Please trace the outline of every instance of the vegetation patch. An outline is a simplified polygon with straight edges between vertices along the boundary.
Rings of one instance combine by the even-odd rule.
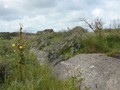
[[[103,29],[101,29],[101,32],[88,32],[84,29],[79,26],[76,27],[68,31],[60,32],[55,32],[43,34],[38,34],[37,37],[37,45],[38,49],[46,52],[48,57],[48,61],[51,62],[55,62],[55,64],[56,64],[61,61],[63,61],[69,59],[69,58],[81,53],[104,53],[108,55],[108,53],[116,52],[114,53],[116,54],[120,53],[120,34],[119,36],[118,32],[114,31],[114,33],[111,33],[111,29],[109,32],[109,30],[107,31]]]

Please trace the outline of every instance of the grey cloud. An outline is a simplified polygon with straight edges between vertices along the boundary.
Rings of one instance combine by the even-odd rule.
[[[27,25],[32,22],[35,22],[35,25],[34,23],[29,25],[29,26],[34,27],[40,28],[50,26],[57,28],[57,27],[62,28],[63,28],[62,26],[70,25],[74,25],[79,22],[79,18],[86,18],[90,19],[94,17],[93,16],[91,13],[93,11],[97,8],[99,9],[99,8],[105,11],[103,16],[107,15],[110,13],[111,16],[110,17],[115,15],[111,15],[111,13],[120,13],[118,9],[117,10],[118,6],[114,5],[115,6],[117,6],[114,9],[110,8],[110,9],[106,7],[106,6],[105,2],[109,2],[110,1],[109,0],[11,0],[11,2],[10,4],[6,3],[11,6],[7,8],[5,8],[2,2],[5,0],[0,0],[0,21],[5,21],[8,23],[16,21],[15,22],[15,23],[20,20],[23,20],[26,24]],[[117,0],[110,0],[111,1],[113,1],[117,2]],[[38,18],[36,17],[39,16]],[[63,25],[61,26],[58,25]],[[27,20],[26,18],[27,16]],[[57,24],[58,23],[60,24]],[[37,25],[39,26],[36,26]]]
[[[53,1],[49,0],[25,0],[22,6],[26,8],[27,9],[36,9],[37,8],[38,9],[51,8],[56,6],[57,4],[57,0],[51,0]]]
[[[83,11],[83,10],[89,13],[89,11],[93,10],[96,6],[97,7],[101,6],[101,5],[103,1],[104,0],[99,1],[101,0],[77,0],[79,1],[76,0],[78,2],[75,2],[75,0],[70,0],[69,1],[67,0],[59,0],[58,3],[58,7],[57,5],[56,9],[57,7],[56,12],[63,12],[64,13],[70,11],[74,11],[78,10],[79,11]]]
[[[7,15],[5,14],[10,14],[14,12],[12,9],[8,9],[4,8],[2,4],[0,4],[0,16]]]
[[[20,14],[15,11],[8,9],[3,9],[1,10],[0,8],[0,19],[2,20],[9,21],[13,20],[20,19],[19,15]]]
[[[32,15],[33,16],[37,14],[43,14],[49,12],[50,12],[50,8],[55,7],[57,4],[57,0],[51,0],[53,1],[47,0],[22,0],[19,2],[17,2],[17,0],[16,1],[13,5],[13,6],[9,8],[10,7],[6,8],[5,8],[3,3],[4,2],[0,1],[0,19],[7,20],[9,21],[10,20],[20,19],[20,16],[25,17],[23,16],[28,16]]]
[[[43,8],[49,7],[53,7],[57,5],[57,0],[51,0],[53,1],[49,0],[38,0],[40,1],[36,0],[30,0],[33,1],[33,4],[39,7],[45,7]]]
[[[51,0],[53,1],[49,0],[21,0],[21,2],[16,2],[15,4],[17,5],[13,6],[15,8],[7,8],[7,9],[3,7],[2,8],[0,7],[1,8],[0,11],[2,14],[1,14],[2,16],[0,18],[7,20],[7,19],[9,20],[19,19],[20,16],[35,16],[36,14],[40,15],[39,14],[45,15],[46,17],[48,16],[49,18],[49,13],[51,16],[51,12],[53,14],[59,15],[56,17],[59,17],[61,13],[62,14],[69,14],[69,11],[79,10],[83,10],[85,9],[84,6],[87,6],[85,2],[86,1],[80,0],[81,2],[76,4],[76,3],[72,1],[74,0],[58,0],[60,1],[56,0]],[[11,19],[10,18],[11,16]]]
[[[19,17],[20,13],[16,10],[11,8],[5,8],[3,4],[1,2],[0,7],[0,19],[3,20],[4,20],[8,21],[13,20],[21,18]]]
[[[18,16],[13,14],[8,14],[10,15],[5,15],[0,17],[1,20],[10,21],[18,19],[20,19],[22,18]]]

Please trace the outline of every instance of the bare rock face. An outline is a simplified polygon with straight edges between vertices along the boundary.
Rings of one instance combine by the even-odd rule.
[[[82,82],[83,86],[88,86],[86,87],[90,89],[88,90],[120,90],[120,59],[116,59],[111,57],[109,57],[103,54],[82,54],[78,55],[66,61],[63,61],[58,64],[53,68],[53,73],[54,71],[55,75],[62,79],[65,79],[71,76],[73,76],[80,75],[82,79],[83,78],[85,79]],[[82,90],[84,90],[83,88]]]

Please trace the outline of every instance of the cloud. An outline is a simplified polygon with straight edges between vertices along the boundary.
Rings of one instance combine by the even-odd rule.
[[[15,8],[20,8],[18,7],[26,9],[33,8],[31,9],[39,7],[42,8],[54,7],[56,5],[56,1],[58,0],[51,0],[53,1],[47,0],[3,0],[3,4],[6,5],[8,6],[6,7]]]
[[[63,29],[66,29],[67,26],[72,28],[73,27],[77,25],[81,25],[79,18],[85,18],[90,19],[94,18],[98,16],[103,18],[104,19],[108,20],[113,19],[117,19],[115,18],[120,17],[119,5],[120,1],[116,0],[76,0],[0,0],[0,31],[14,31],[18,30],[19,26],[20,21],[21,22],[24,24],[24,28],[26,31],[30,31],[34,32],[38,30],[42,30],[46,28],[52,28],[56,31]]]
[[[92,15],[96,17],[96,16],[99,17],[103,17],[104,10],[99,8],[96,8],[92,11]]]
[[[53,1],[47,0],[26,0],[26,5],[29,6],[34,7],[47,8],[53,7],[57,5],[57,0],[51,0]],[[32,3],[29,3],[30,2]]]
[[[0,18],[2,18],[6,20],[8,19],[8,20],[17,19],[18,16],[18,20],[20,17],[24,17],[25,15],[27,16],[32,15],[30,16],[38,14],[45,12],[46,12],[56,5],[56,0],[52,0],[54,1],[52,2],[49,0],[3,0],[3,1],[1,0],[0,3],[0,11],[1,15],[0,13]],[[9,17],[10,15],[11,19],[9,19]],[[15,17],[16,17],[16,18],[12,18]]]
[[[105,9],[105,14],[104,15],[106,16],[111,20],[120,18],[120,14],[119,5],[120,1],[118,0],[112,0],[108,1],[105,1],[103,5],[103,9]]]

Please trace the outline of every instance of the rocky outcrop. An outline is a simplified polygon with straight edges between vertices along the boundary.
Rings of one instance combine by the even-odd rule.
[[[89,90],[120,90],[119,88],[120,88],[120,61],[119,57],[118,59],[111,57],[109,57],[103,54],[81,54],[76,56],[75,56],[65,61],[62,61],[58,63],[53,67],[52,67],[54,75],[55,75],[61,79],[66,79],[72,76],[74,77],[79,76],[79,78],[83,78],[81,88],[81,90],[85,90],[85,87],[89,88]],[[30,50],[36,55],[39,62],[39,63],[43,64],[43,62],[46,62],[47,58],[47,54],[44,52],[38,50],[34,48]]]
[[[54,74],[60,78],[63,79],[65,79],[71,76],[73,76],[80,75],[82,79],[83,78],[85,79],[82,82],[83,85],[82,86],[86,85],[89,89],[90,90],[120,90],[120,59],[116,59],[111,57],[109,57],[103,54],[81,54],[79,55],[78,55],[66,61],[63,61],[56,65],[53,69]],[[83,87],[81,87],[83,88],[85,87]],[[83,90],[85,89],[81,89]]]
[[[46,29],[42,31],[38,31],[37,34],[40,34],[51,33],[55,31],[52,29]]]

